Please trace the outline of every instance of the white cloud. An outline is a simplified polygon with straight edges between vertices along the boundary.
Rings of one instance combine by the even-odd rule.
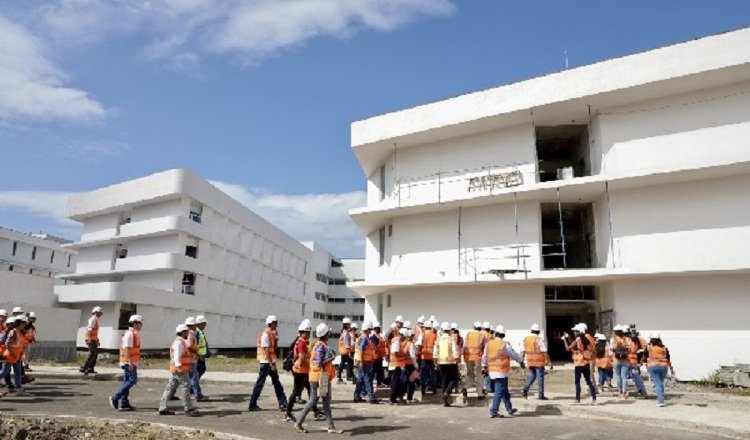
[[[105,115],[105,111],[101,104],[89,97],[85,91],[65,86],[67,76],[46,56],[44,44],[23,27],[0,16],[0,121],[22,118],[30,118],[44,120],[86,120],[99,119]]]
[[[426,16],[441,16],[451,14],[456,7],[448,0],[153,0],[149,1],[127,0],[105,2],[98,0],[57,0],[39,8],[32,14],[40,32],[59,44],[74,42],[95,42],[114,34],[137,34],[149,38],[143,53],[148,57],[167,60],[171,63],[182,66],[208,54],[233,52],[252,62],[257,62],[282,50],[298,46],[313,38],[320,37],[346,38],[364,30],[390,31]]]
[[[48,191],[0,191],[0,209],[7,210],[17,210],[29,213],[51,220],[56,224],[68,226],[78,225],[78,223],[74,222],[66,217],[66,206],[68,197],[75,193]]]
[[[355,191],[344,193],[302,194],[296,195],[271,193],[267,191],[219,181],[210,182],[227,194],[297,239],[303,241],[316,240],[338,257],[364,257],[364,237],[349,216],[348,211],[353,208],[364,206],[366,201],[365,191]]]
[[[59,148],[60,154],[71,157],[80,158],[92,161],[104,158],[109,158],[118,157],[131,148],[129,145],[123,142],[91,141],[93,142],[75,142]]]

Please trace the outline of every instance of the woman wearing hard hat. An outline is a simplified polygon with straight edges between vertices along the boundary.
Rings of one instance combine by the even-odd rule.
[[[649,337],[649,341],[646,352],[646,360],[648,367],[648,371],[652,382],[654,383],[658,406],[662,407],[666,406],[665,402],[664,387],[664,381],[667,376],[668,370],[674,376],[674,370],[671,362],[669,350],[664,345],[658,332],[652,332]]]

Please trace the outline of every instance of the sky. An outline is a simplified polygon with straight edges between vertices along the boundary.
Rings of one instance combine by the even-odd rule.
[[[41,231],[75,240],[80,237],[80,225],[65,217],[67,196],[176,167],[190,168],[299,240],[316,240],[339,257],[364,257],[364,238],[347,214],[350,209],[365,205],[365,177],[350,148],[350,123],[360,119],[563,70],[566,55],[571,68],[750,25],[750,1],[636,0],[625,1],[385,0],[0,0],[0,226],[33,233]]]

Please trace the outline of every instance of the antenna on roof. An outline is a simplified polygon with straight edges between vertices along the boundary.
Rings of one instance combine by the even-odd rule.
[[[566,50],[564,50],[564,55],[565,67],[566,71],[569,67],[568,51]]]

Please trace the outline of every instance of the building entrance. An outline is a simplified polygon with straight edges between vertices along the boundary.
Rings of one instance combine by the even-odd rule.
[[[571,361],[571,356],[564,348],[563,333],[572,334],[571,329],[576,323],[585,322],[592,333],[597,327],[598,308],[594,286],[545,286],[546,339],[548,343],[548,351],[552,361]]]

